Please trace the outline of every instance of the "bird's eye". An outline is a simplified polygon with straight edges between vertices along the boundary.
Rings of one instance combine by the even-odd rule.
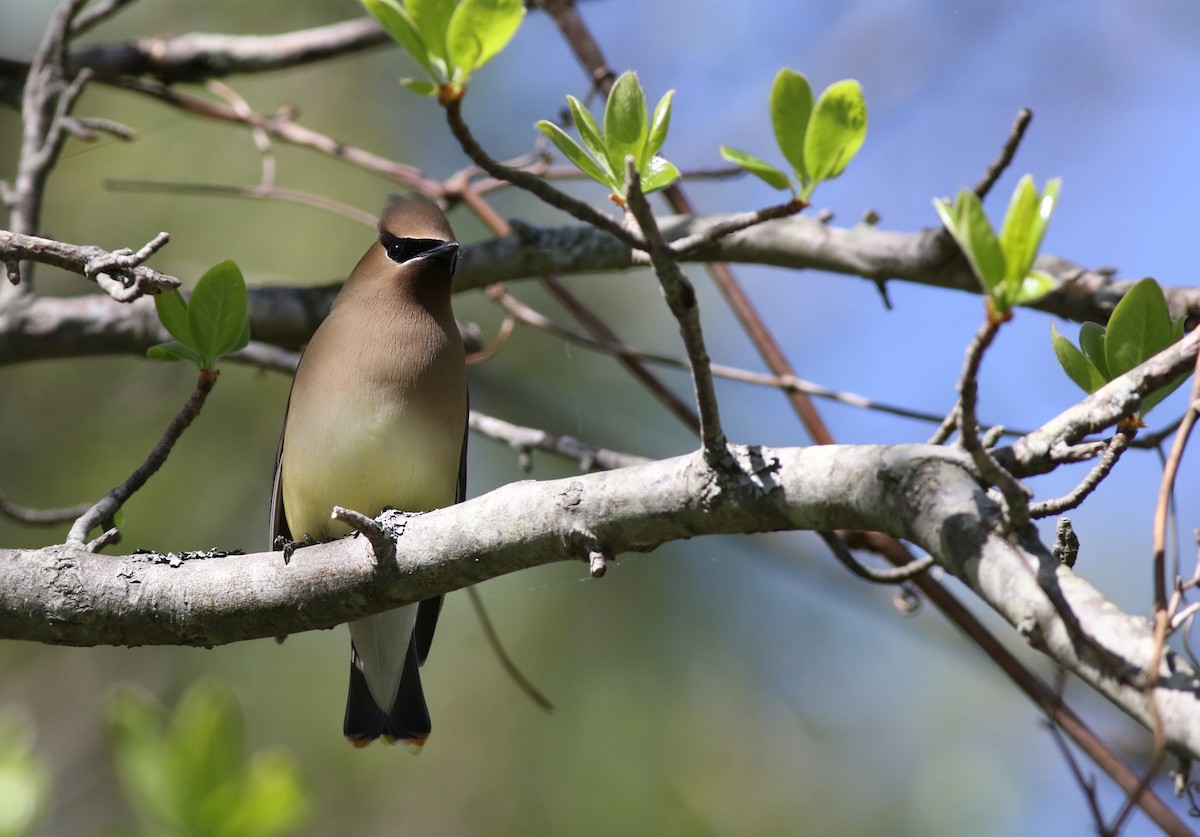
[[[437,239],[399,237],[385,230],[380,233],[380,242],[385,248],[388,258],[394,262],[401,264],[411,260],[442,246],[447,242]]]

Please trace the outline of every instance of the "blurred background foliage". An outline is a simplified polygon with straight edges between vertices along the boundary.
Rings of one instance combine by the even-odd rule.
[[[1001,675],[929,610],[901,617],[888,592],[853,581],[805,534],[692,541],[622,560],[599,582],[571,563],[488,582],[482,590],[509,650],[557,706],[548,717],[515,690],[494,660],[463,595],[450,596],[424,678],[436,731],[420,758],[379,746],[356,752],[340,738],[348,645],[342,629],[218,648],[66,649],[11,642],[0,645],[0,706],[10,707],[0,728],[0,791],[41,802],[36,834],[100,834],[139,826],[120,788],[103,719],[107,700],[130,683],[170,707],[201,677],[225,685],[244,715],[247,752],[280,747],[291,753],[312,801],[306,834],[1044,834],[1091,833],[1085,802],[1037,715]],[[871,112],[870,135],[852,168],[817,196],[847,226],[873,208],[887,228],[912,230],[936,224],[929,200],[974,182],[998,149],[1019,106],[1035,110],[1033,129],[996,194],[1007,195],[1020,172],[1064,177],[1064,194],[1044,251],[1177,285],[1195,281],[1175,216],[1191,206],[1197,110],[1180,92],[1200,84],[1200,8],[1190,4],[1019,0],[1005,5],[912,0],[726,3],[595,0],[581,8],[615,69],[636,68],[647,90],[678,89],[667,154],[683,168],[717,166],[719,144],[772,148],[766,94],[780,65],[801,68],[818,87],[845,76],[861,80]],[[221,198],[111,192],[105,182],[118,179],[255,184],[260,159],[245,131],[180,114],[129,94],[91,85],[76,112],[117,119],[142,133],[137,142],[70,143],[49,184],[42,232],[71,241],[136,247],[164,228],[173,240],[152,265],[191,282],[219,259],[236,260],[251,285],[328,283],[343,277],[370,241],[370,230],[302,206]],[[187,368],[121,357],[0,366],[0,490],[19,502],[50,507],[94,499],[133,469],[192,388]],[[980,297],[891,284],[891,313],[868,281],[745,267],[737,271],[806,379],[937,412],[950,407],[964,345],[982,318]],[[265,548],[271,470],[288,380],[227,363],[212,399],[160,474],[125,508],[123,549]],[[474,408],[638,454],[668,456],[690,449],[695,441],[608,359],[520,330],[497,359],[470,370]],[[381,49],[312,67],[229,81],[260,112],[295,103],[303,124],[445,178],[465,164],[432,102],[405,93],[396,81],[413,70],[397,50]],[[511,47],[473,81],[463,113],[496,158],[529,151],[537,118],[554,117],[567,93],[584,96],[587,81],[549,20],[531,13]],[[1153,454],[1136,454],[1073,517],[1083,543],[1079,568],[1123,608],[1149,610],[1149,530],[1158,466]],[[194,31],[272,34],[361,15],[353,0],[142,0],[88,36],[91,41]],[[1048,317],[1022,310],[983,365],[982,419],[1030,428],[1078,399],[1050,352]],[[646,274],[572,278],[569,285],[635,346],[678,352],[676,330]],[[312,153],[277,144],[281,185],[313,191],[374,212],[393,185]],[[807,442],[779,394],[722,384],[723,414],[732,439],[782,445]],[[0,55],[29,59],[54,5],[50,0],[6,0],[0,10]],[[759,361],[705,278],[695,271],[714,360],[760,369]],[[829,405],[829,424],[845,442],[923,441],[928,426]],[[747,210],[775,200],[766,186],[746,179],[688,186],[702,212]],[[504,447],[475,438],[470,451],[470,495],[525,476]],[[1081,689],[1067,693],[1136,762],[1148,737]],[[502,214],[551,225],[568,221],[520,194],[503,191],[494,200]],[[0,545],[33,547],[63,539],[62,530],[27,530],[0,519]],[[0,170],[11,175],[20,138],[17,114],[0,110]],[[455,308],[492,335],[501,317],[480,294],[462,294]],[[80,279],[39,270],[44,293],[92,293]],[[521,299],[566,322],[566,317],[531,281],[513,288]],[[567,476],[572,465],[535,455],[533,477]],[[1038,497],[1053,496],[1079,478],[1078,470],[1041,480]],[[451,217],[464,243],[487,233],[461,209]],[[1180,509],[1197,508],[1194,469],[1181,478]],[[1111,814],[1120,799],[1101,779],[1102,800]],[[600,187],[578,184],[577,193],[602,203]],[[1162,422],[1179,411],[1177,399],[1155,411]],[[24,789],[10,792],[13,758]],[[664,373],[686,398],[687,379]]]

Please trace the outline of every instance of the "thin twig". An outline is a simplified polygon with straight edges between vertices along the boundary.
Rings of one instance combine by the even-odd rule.
[[[285,201],[310,206],[337,214],[373,228],[378,222],[377,216],[323,196],[298,190],[275,186],[259,185],[254,186],[177,182],[119,180],[107,180],[104,185],[110,190],[126,192],[180,194],[224,196]]]
[[[984,199],[1011,162],[1024,135],[1032,119],[1033,114],[1028,108],[1021,108],[1018,113],[1010,130],[1009,136],[995,159],[987,168],[983,176],[975,186],[973,190],[980,200]]]
[[[1052,718],[1048,717],[1043,722],[1049,731],[1077,784],[1080,788],[1088,805],[1097,834],[1108,834],[1103,815],[1096,792],[1096,783],[1094,777],[1085,777],[1081,768],[1070,749],[1065,737],[1059,727]],[[1065,673],[1060,670],[1057,676],[1060,691],[1066,679]]]
[[[73,81],[68,79],[67,52],[72,21],[88,0],[66,0],[56,10],[31,64],[24,89],[21,110],[23,133],[16,173],[6,200],[12,205],[8,224],[15,233],[33,235],[38,231],[45,184],[56,163],[68,133],[68,116],[90,75],[87,71],[78,73]],[[21,293],[29,293],[31,277],[27,275]],[[9,268],[10,279],[20,273]],[[0,299],[6,290],[0,284]]]
[[[959,381],[959,420],[960,442],[972,458],[984,479],[990,484],[998,487],[1005,500],[1007,522],[1016,528],[1022,525],[1028,517],[1028,503],[1032,494],[1029,489],[995,461],[979,440],[976,407],[978,388],[977,375],[983,357],[998,332],[1001,322],[989,316],[973,338],[967,349],[962,372]]]
[[[473,162],[493,177],[507,181],[529,192],[548,204],[564,211],[576,218],[608,233],[633,249],[646,250],[646,243],[640,240],[611,217],[553,187],[543,179],[531,173],[504,166],[489,156],[475,139],[461,114],[461,99],[451,99],[443,104],[449,128],[462,149]]]
[[[529,451],[537,450],[555,454],[577,462],[581,472],[612,469],[647,463],[646,458],[589,444],[571,436],[553,434],[541,429],[519,426],[472,410],[469,414],[468,424],[471,430],[484,436],[507,445],[519,455],[524,470],[528,471],[531,464],[528,458]]]
[[[1156,611],[1166,611],[1168,585],[1165,562],[1168,510],[1182,456],[1200,408],[1200,353],[1196,359],[1188,407],[1174,439],[1170,453],[1165,463],[1157,500],[1153,525],[1154,589]]]
[[[169,453],[182,433],[198,415],[219,374],[218,370],[201,369],[195,389],[184,407],[171,421],[168,427],[147,458],[126,481],[111,490],[76,520],[67,536],[67,543],[84,549],[86,536],[96,525],[109,524],[118,510],[164,464]],[[90,551],[97,551],[106,544],[115,542],[120,537],[115,528],[110,528],[105,534],[85,547]]]
[[[11,267],[22,261],[31,261],[58,267],[83,276],[95,282],[118,301],[127,302],[138,296],[176,289],[181,284],[177,278],[159,273],[141,263],[165,244],[169,237],[166,233],[161,233],[136,252],[126,248],[110,251],[94,245],[78,245],[0,229],[0,258]]]
[[[850,406],[926,422],[938,422],[940,417],[931,413],[877,401],[855,393],[834,390],[792,375],[784,376],[754,372],[731,366],[713,363],[709,366],[715,377],[738,382],[788,391],[797,391]],[[493,295],[494,299],[504,307],[510,318],[525,325],[550,333],[576,345],[621,356],[632,356],[652,363],[690,371],[690,364],[686,359],[650,351],[625,344],[606,341],[581,334],[553,321],[506,292]],[[1023,435],[1022,431],[1006,428],[1003,435],[1015,437]]]
[[[1134,430],[1118,429],[1106,447],[1100,459],[1081,482],[1069,493],[1063,497],[1029,504],[1029,517],[1035,519],[1063,513],[1080,505],[1098,486],[1108,475],[1128,446],[1133,437]]]
[[[390,564],[395,558],[395,544],[393,539],[378,521],[358,511],[344,507],[335,505],[331,511],[331,518],[346,524],[365,537],[370,544],[376,565]]]
[[[39,509],[20,505],[11,501],[4,496],[0,496],[0,513],[26,525],[37,526],[50,526],[76,519],[91,507],[92,503],[85,503],[70,507],[55,509]]]
[[[542,710],[548,713],[554,712],[554,705],[520,670],[507,652],[502,643],[480,595],[473,585],[465,589],[483,631],[485,638],[504,671],[522,692]]]
[[[342,142],[293,122],[292,110],[286,108],[271,116],[256,114],[242,114],[227,105],[200,98],[163,85],[125,78],[110,82],[120,88],[145,95],[199,116],[261,130],[273,137],[297,146],[308,148],[363,169],[380,174],[415,191],[437,198],[443,197],[440,182],[422,177],[416,168],[395,162],[348,143]]]
[[[838,560],[857,577],[873,583],[894,585],[906,582],[925,572],[935,564],[934,556],[927,555],[902,566],[884,570],[868,567],[856,559],[841,537],[831,532],[818,532]]]
[[[710,245],[722,238],[759,224],[796,214],[808,206],[806,202],[797,198],[786,203],[751,212],[733,216],[713,225],[702,232],[673,241],[669,247],[676,257],[681,257]]]
[[[651,263],[660,282],[669,307],[677,322],[689,358],[705,456],[710,466],[715,467],[727,458],[727,442],[721,426],[718,402],[703,336],[695,290],[680,268],[656,223],[653,212],[641,190],[640,180],[635,163],[631,157],[626,160],[626,194],[627,206],[648,246]]]
[[[137,0],[104,0],[91,8],[77,15],[71,23],[70,34],[74,37],[81,35],[108,19]]]

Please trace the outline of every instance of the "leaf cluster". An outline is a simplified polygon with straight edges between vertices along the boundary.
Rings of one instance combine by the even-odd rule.
[[[644,92],[637,75],[628,70],[618,78],[610,91],[605,110],[603,133],[589,111],[573,96],[567,96],[570,112],[582,140],[582,146],[552,121],[542,120],[535,124],[574,165],[589,177],[608,188],[617,203],[623,203],[626,192],[625,173],[627,156],[633,158],[640,178],[642,192],[649,193],[667,187],[679,177],[678,168],[658,154],[668,133],[674,91],[670,90],[662,97],[649,118]]]
[[[815,102],[810,84],[803,74],[785,67],[776,76],[770,93],[770,113],[778,147],[791,167],[793,177],[758,157],[727,146],[721,146],[720,152],[724,158],[757,176],[776,189],[789,189],[802,200],[807,201],[819,183],[839,176],[864,143],[867,127],[867,110],[860,84],[852,79],[838,81],[824,89]]]
[[[211,683],[198,683],[182,696],[173,717],[148,693],[127,685],[114,692],[106,706],[106,721],[121,786],[128,801],[155,832],[179,835],[221,835],[228,837],[270,837],[295,831],[308,817],[309,801],[293,760],[282,750],[261,750],[247,758],[240,710],[230,690]]]
[[[201,277],[187,302],[177,290],[154,297],[159,320],[175,340],[151,347],[147,352],[150,358],[158,360],[185,360],[193,362],[201,369],[213,369],[221,356],[244,348],[250,340],[246,284],[236,263],[226,260],[214,266]]]
[[[1078,348],[1051,325],[1051,340],[1060,365],[1073,382],[1086,392],[1091,393],[1149,359],[1181,339],[1184,331],[1184,318],[1171,318],[1161,287],[1153,279],[1145,278],[1136,283],[1114,308],[1107,328],[1094,322],[1086,322],[1080,327]],[[1180,386],[1190,376],[1186,374],[1144,397],[1139,405],[1139,417],[1143,416]]]
[[[378,20],[395,41],[407,51],[425,72],[427,79],[401,79],[406,87],[419,95],[461,98],[471,75],[498,54],[514,36],[524,17],[525,6],[522,0],[370,0],[361,0],[367,11]]]
[[[1032,268],[1060,192],[1061,181],[1056,178],[1048,181],[1043,192],[1039,193],[1031,175],[1024,175],[1014,190],[999,237],[984,212],[979,197],[970,190],[962,189],[952,205],[935,198],[934,206],[945,227],[961,249],[983,287],[993,316],[1006,320],[1014,306],[1033,302],[1053,290],[1055,283],[1050,275]]]

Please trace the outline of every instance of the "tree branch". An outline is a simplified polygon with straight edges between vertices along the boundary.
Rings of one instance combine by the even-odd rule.
[[[176,644],[206,646],[331,626],[519,570],[562,560],[583,561],[593,555],[650,550],[668,541],[705,534],[792,530],[870,529],[911,540],[971,587],[1030,642],[1144,724],[1150,725],[1146,692],[1119,677],[1067,628],[1047,593],[1064,600],[1094,642],[1137,674],[1150,664],[1152,637],[1147,620],[1120,612],[1030,536],[1014,543],[999,533],[1001,510],[979,485],[966,454],[928,445],[898,446],[825,446],[783,449],[731,447],[742,467],[742,477],[718,479],[699,454],[558,481],[515,483],[454,507],[405,518],[403,532],[395,533],[397,563],[376,565],[367,541],[354,537],[298,550],[286,566],[278,553],[170,562],[157,556],[100,556],[60,546],[34,551],[0,550],[0,637],[64,644]],[[1200,682],[1183,659],[1167,650],[1154,694],[1172,748],[1200,756]]]
[[[180,287],[179,280],[144,266],[143,262],[167,243],[169,237],[166,232],[161,233],[136,252],[129,249],[109,251],[95,245],[76,245],[0,229],[0,259],[9,265],[10,278],[19,261],[33,261],[58,267],[79,274],[92,281],[118,302],[129,302],[144,294],[155,294]]]

